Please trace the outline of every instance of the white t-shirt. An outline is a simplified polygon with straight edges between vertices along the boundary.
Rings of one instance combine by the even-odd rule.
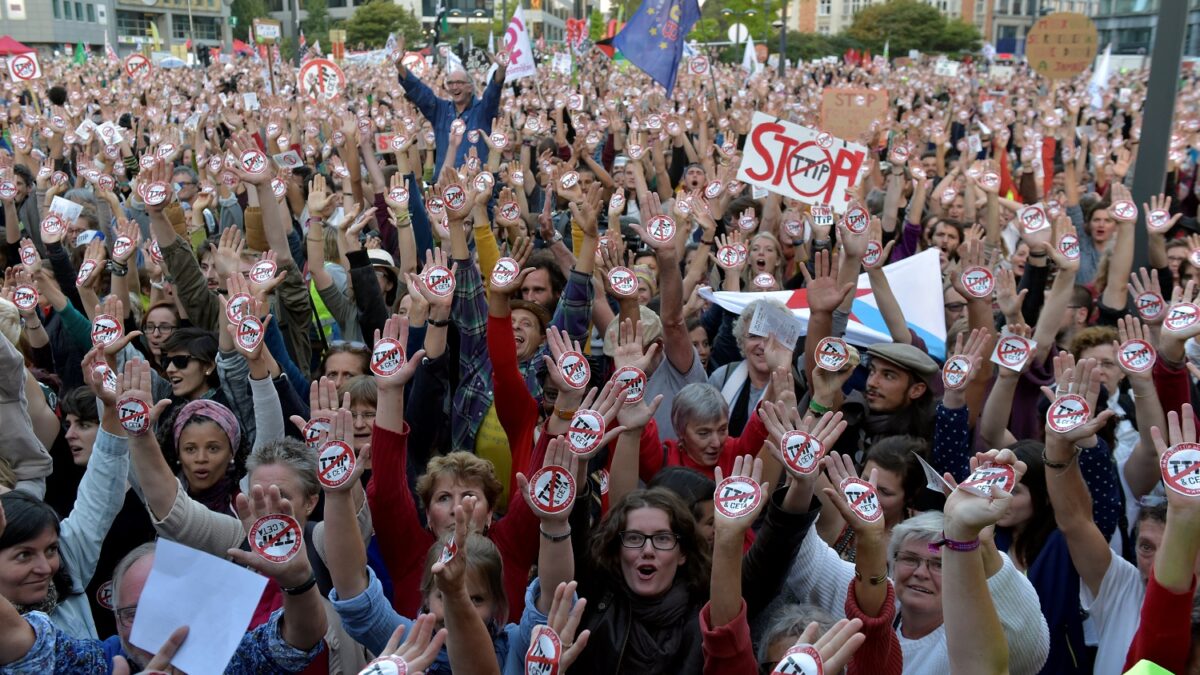
[[[1080,606],[1090,615],[1084,626],[1086,644],[1098,646],[1094,671],[1095,675],[1121,675],[1129,648],[1140,622],[1140,612],[1145,594],[1146,584],[1142,579],[1137,567],[1119,556],[1113,555],[1110,564],[1100,585],[1099,593],[1094,597],[1087,585],[1080,580]]]
[[[676,440],[678,436],[671,422],[671,410],[674,395],[685,386],[692,383],[703,383],[708,380],[697,351],[692,347],[693,358],[691,367],[687,373],[679,373],[665,355],[653,373],[648,376],[643,399],[650,403],[659,394],[663,394],[663,399],[654,416],[661,441]]]

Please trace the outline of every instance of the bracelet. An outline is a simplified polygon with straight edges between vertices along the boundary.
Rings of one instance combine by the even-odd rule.
[[[128,273],[128,266],[112,260],[109,260],[106,264],[106,268],[110,273],[112,275],[118,277],[125,277]]]
[[[449,318],[440,320],[436,320],[431,318],[427,318],[426,321],[429,325],[436,327],[447,327],[453,322]]]
[[[867,577],[863,577],[860,571],[856,569],[855,572],[855,578],[859,581],[864,581],[875,587],[883,583],[889,578],[886,570],[878,576]]]
[[[1077,445],[1075,445],[1073,455],[1064,462],[1053,462],[1048,459],[1045,447],[1042,451],[1042,460],[1045,467],[1060,470],[1064,470],[1077,460],[1082,449]]]
[[[1043,251],[1038,251],[1036,252],[1032,251],[1027,255],[1030,257],[1040,258],[1044,258],[1049,257],[1047,253]]]
[[[547,533],[539,523],[539,531],[542,537],[553,543],[559,543],[567,540],[571,537],[572,531],[569,525],[567,530],[564,534],[558,535],[552,535]]]
[[[931,553],[937,553],[940,548],[944,547],[954,551],[963,552],[970,552],[978,549],[980,545],[980,540],[978,537],[971,541],[957,541],[946,538],[943,530],[941,539],[934,543],[929,543],[928,548]]]
[[[560,410],[556,408],[554,411],[555,416],[562,420],[571,421],[576,413],[578,409],[566,410]]]
[[[311,570],[309,579],[300,585],[291,588],[281,587],[281,590],[288,595],[295,596],[301,595],[315,586],[317,582],[315,574]]]
[[[814,400],[810,400],[808,407],[810,411],[823,415],[832,409],[819,403]]]
[[[324,242],[324,238],[315,238],[310,236],[306,236],[306,241],[317,243],[322,243]]]
[[[706,241],[702,239],[701,238],[700,243],[707,246],[712,246],[714,243],[714,241]]]

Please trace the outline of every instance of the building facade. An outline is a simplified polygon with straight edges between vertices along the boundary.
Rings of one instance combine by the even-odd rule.
[[[790,30],[828,35],[840,33],[849,28],[858,12],[872,5],[885,3],[887,0],[789,0],[788,9],[788,26]],[[935,7],[950,19],[959,19],[977,25],[983,33],[985,26],[980,20],[987,15],[983,10],[986,4],[985,0],[923,0],[928,4]]]
[[[106,36],[114,27],[113,0],[4,0],[0,5],[0,34],[6,34],[27,45],[42,50],[61,49],[64,44],[73,45],[80,42],[93,48],[98,47],[102,49]]]
[[[1100,45],[1112,44],[1112,53],[1120,55],[1149,55],[1152,49],[1160,2],[1187,2],[1189,6],[1183,53],[1187,56],[1200,57],[1200,0],[1098,0],[1096,12],[1093,17],[1098,29]]]
[[[120,56],[147,48],[160,51],[169,51],[174,46],[186,45],[190,38],[194,49],[202,47],[221,47],[231,42],[230,13],[231,0],[114,0],[116,18],[114,46]]]

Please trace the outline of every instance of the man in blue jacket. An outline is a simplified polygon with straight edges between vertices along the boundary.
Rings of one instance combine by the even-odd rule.
[[[505,82],[508,52],[502,51],[493,57],[496,68],[481,97],[475,97],[475,83],[471,74],[460,68],[447,71],[445,83],[450,99],[438,98],[431,89],[403,65],[400,59],[396,59],[399,82],[406,92],[406,96],[432,124],[435,136],[436,160],[434,176],[439,176],[444,161],[452,123],[460,118],[465,124],[465,130],[480,130],[481,136],[473,144],[465,137],[458,149],[452,165],[457,168],[463,163],[473,145],[481,163],[487,162],[488,148],[481,134],[490,134],[493,120],[498,113],[501,90]],[[400,40],[396,50],[403,54],[405,44]]]

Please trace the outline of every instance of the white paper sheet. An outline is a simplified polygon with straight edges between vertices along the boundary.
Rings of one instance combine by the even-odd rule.
[[[159,539],[152,569],[141,594],[130,639],[133,644],[152,653],[157,651],[175,629],[184,625],[189,626],[189,635],[171,663],[178,669],[194,675],[223,672],[246,631],[267,582],[267,578],[225,560],[165,539]]]

